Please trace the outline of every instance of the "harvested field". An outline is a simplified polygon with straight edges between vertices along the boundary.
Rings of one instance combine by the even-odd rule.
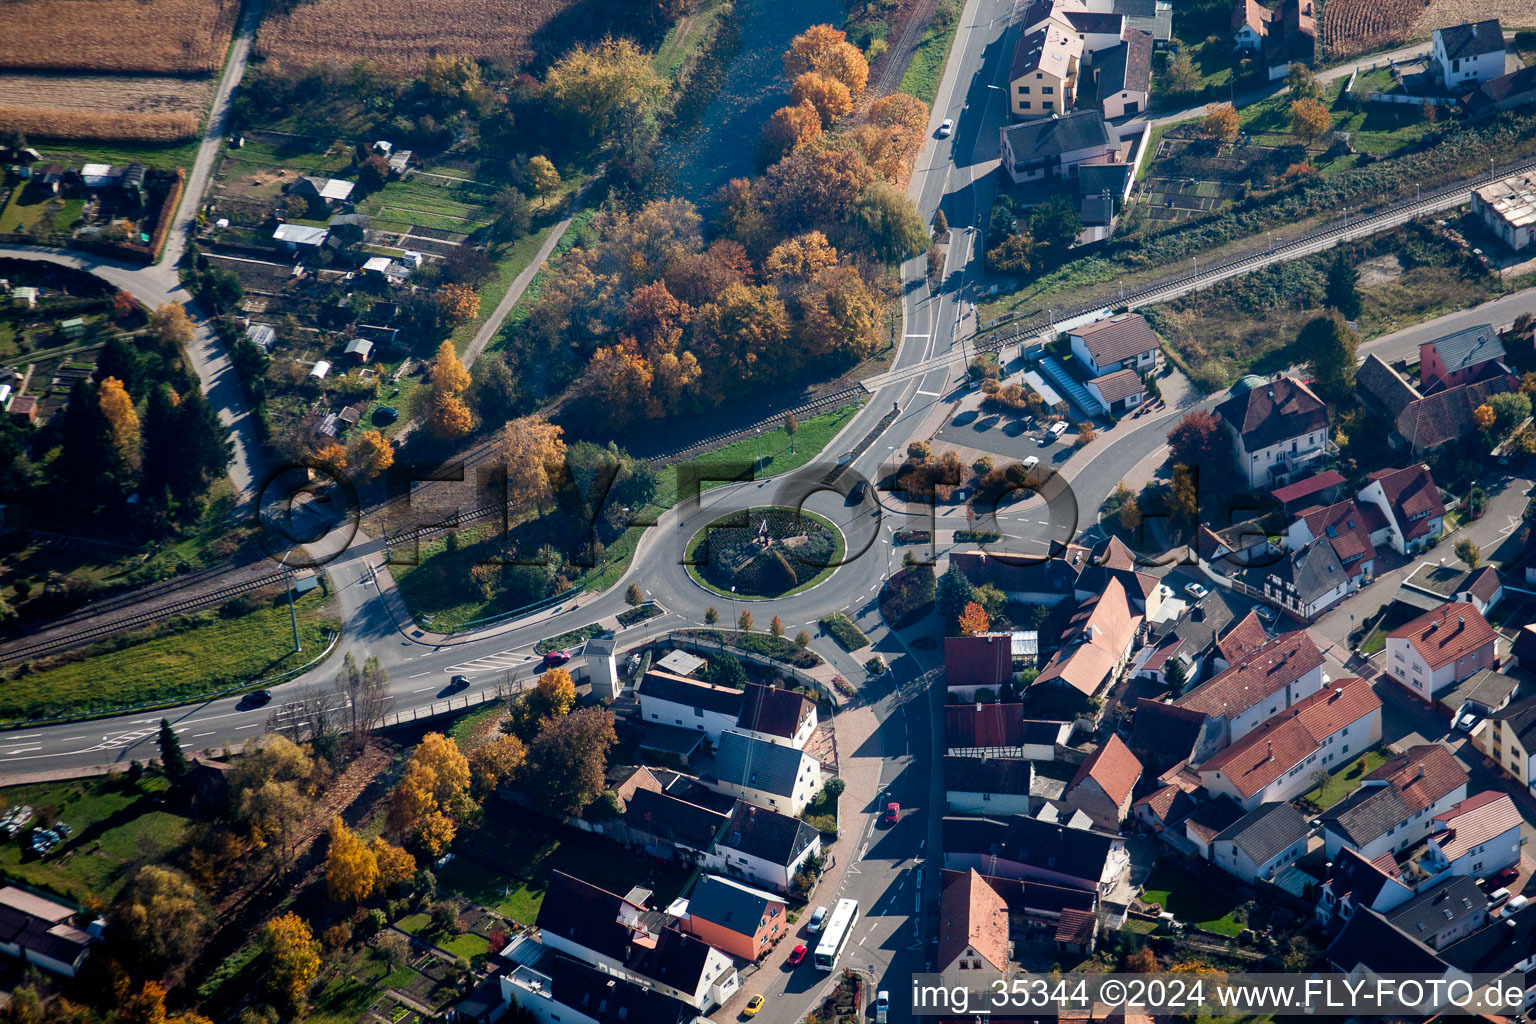
[[[295,6],[281,14],[268,13],[257,40],[258,53],[285,67],[306,67],[322,62],[344,67],[363,57],[385,70],[403,74],[418,73],[432,56],[465,55],[476,58],[501,58],[524,61],[531,55],[530,40],[539,29],[569,5],[569,0],[422,0],[405,6],[392,0],[317,0]]]
[[[137,140],[168,142],[196,137],[202,113],[213,93],[213,80],[147,76],[22,74],[0,74],[0,129],[17,130],[34,137],[60,137],[116,141]]]
[[[1319,37],[1331,59],[1339,59],[1405,42],[1411,38],[1428,37],[1434,29],[1491,18],[1499,18],[1505,28],[1536,24],[1536,11],[1529,0],[1377,0],[1325,0],[1319,23]]]
[[[221,67],[240,6],[236,0],[19,0],[0,0],[0,68],[111,72],[208,73]]]

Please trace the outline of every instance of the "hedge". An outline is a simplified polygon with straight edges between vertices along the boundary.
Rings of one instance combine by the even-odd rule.
[[[841,611],[822,618],[819,623],[844,649],[851,652],[869,645],[869,638]]]

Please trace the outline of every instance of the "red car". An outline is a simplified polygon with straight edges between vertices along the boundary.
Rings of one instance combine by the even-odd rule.
[[[787,964],[792,967],[797,966],[802,963],[806,956],[808,951],[806,945],[802,944],[797,944],[792,950],[787,960]]]
[[[541,663],[541,667],[547,669],[561,666],[567,663],[571,658],[571,654],[566,651],[554,651],[545,654]]]
[[[884,824],[889,825],[893,825],[898,822],[900,811],[900,806],[898,802],[890,802],[887,806],[883,819]]]
[[[1518,869],[1512,866],[1497,873],[1495,877],[1498,882],[1503,884],[1507,884],[1515,881],[1518,876]]]

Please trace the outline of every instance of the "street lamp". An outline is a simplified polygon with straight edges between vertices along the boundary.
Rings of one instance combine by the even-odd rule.
[[[754,465],[754,479],[760,468],[761,456],[761,427],[755,428],[756,442],[756,453]]]

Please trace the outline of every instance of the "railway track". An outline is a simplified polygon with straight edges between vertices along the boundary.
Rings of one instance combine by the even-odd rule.
[[[930,22],[936,9],[936,0],[919,0],[918,5],[904,27],[900,38],[895,46],[889,51],[890,57],[885,64],[873,91],[874,96],[882,96],[891,93],[900,82],[910,61],[920,30]],[[902,75],[896,74],[898,68]]]
[[[12,646],[0,651],[0,664],[11,664],[42,657],[84,645],[94,640],[223,603],[233,598],[286,580],[290,574],[287,569],[257,577],[108,623],[31,643]]]
[[[231,559],[213,565],[89,603],[46,622],[28,624],[27,633],[32,635],[98,617],[124,607],[143,603],[179,589],[226,574],[235,567]]]

